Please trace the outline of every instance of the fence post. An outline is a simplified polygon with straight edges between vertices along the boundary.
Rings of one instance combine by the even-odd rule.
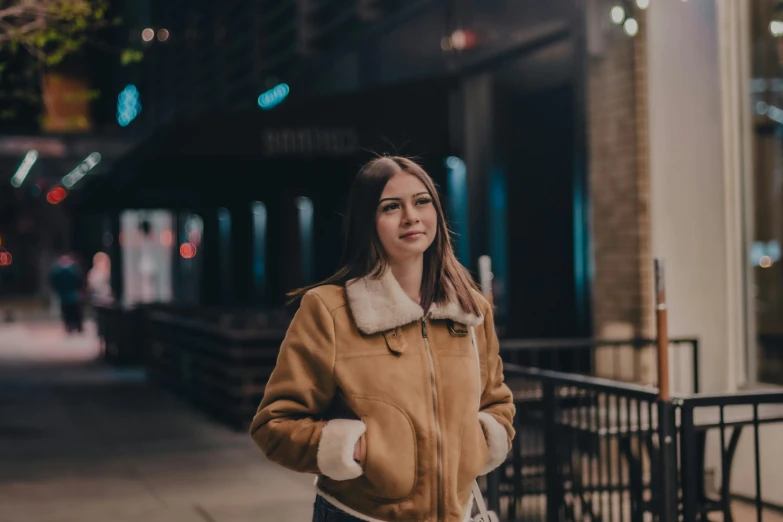
[[[677,486],[678,480],[678,461],[676,451],[676,443],[677,432],[675,414],[675,407],[672,401],[659,400],[658,405],[658,431],[661,460],[659,483],[660,500],[659,513],[659,521],[664,522],[676,522],[678,518],[678,490]]]
[[[562,483],[559,465],[558,445],[559,439],[557,431],[556,417],[558,413],[555,395],[555,384],[545,379],[542,383],[543,400],[544,442],[545,476],[546,508],[546,521],[551,522],[561,521],[560,510],[562,503]]]
[[[700,393],[699,372],[699,366],[700,362],[699,353],[699,340],[695,338],[692,342],[692,354],[693,376],[693,393],[696,394]]]
[[[488,509],[497,513],[501,512],[500,511],[499,489],[500,483],[500,473],[505,471],[505,464],[500,467],[487,474],[487,491]]]
[[[660,495],[659,520],[663,522],[676,522],[678,518],[678,500],[677,481],[678,465],[676,451],[676,443],[677,432],[675,414],[675,408],[670,398],[669,365],[668,351],[669,347],[665,282],[663,263],[660,259],[654,259],[656,321],[659,399],[657,403],[659,445],[661,457],[660,478]]]
[[[658,380],[659,396],[662,401],[668,401],[670,397],[669,374],[669,360],[668,355],[669,349],[667,319],[667,313],[664,270],[662,261],[658,259],[654,259],[655,285],[657,348],[658,372]]]
[[[681,411],[681,451],[683,507],[684,522],[692,522],[696,520],[698,509],[698,491],[699,479],[697,474],[703,471],[698,468],[699,458],[699,448],[697,442],[693,416],[693,408],[685,401]]]

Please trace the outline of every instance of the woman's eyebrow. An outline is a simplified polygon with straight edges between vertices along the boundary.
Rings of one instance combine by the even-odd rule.
[[[387,197],[389,198],[384,198],[379,201],[379,204],[387,200],[399,201],[403,198],[395,197]],[[414,198],[421,195],[428,194],[430,193],[426,191],[422,192],[420,192],[412,195],[411,198]]]

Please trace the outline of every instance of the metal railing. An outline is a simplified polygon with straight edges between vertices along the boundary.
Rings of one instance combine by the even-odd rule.
[[[656,504],[657,493],[648,446],[657,433],[657,392],[654,388],[591,377],[516,366],[506,363],[506,381],[514,393],[517,412],[515,419],[516,436],[508,459],[500,469],[487,477],[488,504],[501,515],[501,520],[640,520],[643,512],[657,513]]]
[[[489,506],[506,522],[519,520],[580,521],[707,520],[708,515],[718,512],[729,522],[738,498],[731,488],[732,470],[743,430],[751,432],[745,454],[752,451],[753,458],[742,461],[743,475],[755,474],[754,491],[743,495],[743,515],[755,508],[754,520],[762,520],[768,506],[762,496],[763,466],[782,467],[783,461],[764,461],[759,433],[761,426],[774,424],[783,429],[783,392],[767,392],[726,395],[695,395],[662,401],[656,388],[586,376],[518,366],[507,362],[505,368],[506,382],[514,393],[517,414],[515,420],[516,436],[506,462],[483,480]],[[706,466],[713,461],[719,464],[720,486],[718,495],[712,494],[705,478]],[[720,443],[716,448],[707,443],[707,434],[717,431]],[[774,450],[775,439],[767,437],[767,450]]]
[[[521,366],[601,377],[618,381],[657,386],[656,340],[647,338],[632,338],[619,340],[583,339],[500,339],[500,350],[503,361]],[[700,393],[699,364],[699,340],[695,338],[673,338],[668,340],[670,355],[670,373],[674,393]]]
[[[745,500],[744,518],[751,518],[761,521],[768,507],[762,495],[765,487],[772,491],[779,491],[782,486],[778,483],[763,482],[762,473],[764,466],[780,468],[783,464],[783,455],[778,451],[774,454],[778,459],[765,461],[762,455],[762,425],[772,430],[777,429],[777,436],[765,437],[766,449],[779,448],[779,438],[783,433],[783,391],[762,392],[725,395],[705,395],[672,400],[679,413],[679,424],[681,471],[681,510],[685,521],[706,520],[710,513],[722,513],[724,521],[729,522],[733,519],[732,501],[739,497]],[[716,460],[719,482],[718,490],[711,494],[704,472],[709,460]],[[738,485],[744,491],[738,495],[732,492],[732,475],[738,450],[742,451],[742,441],[745,447],[740,463],[742,479]],[[717,430],[718,448],[710,447],[708,440],[710,433],[714,437]]]

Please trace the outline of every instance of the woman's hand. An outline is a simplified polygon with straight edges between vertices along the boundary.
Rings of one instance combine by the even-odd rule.
[[[357,441],[354,448],[353,454],[353,458],[356,462],[360,462],[361,452],[361,444],[362,438],[360,437]]]

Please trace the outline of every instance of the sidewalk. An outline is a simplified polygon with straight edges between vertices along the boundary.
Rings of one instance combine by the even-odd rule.
[[[309,521],[312,515],[313,477],[289,472],[267,461],[246,433],[231,431],[197,412],[174,397],[145,382],[140,371],[118,371],[93,362],[98,350],[93,327],[85,335],[66,338],[55,323],[17,324],[0,326],[0,522],[190,522]]]

